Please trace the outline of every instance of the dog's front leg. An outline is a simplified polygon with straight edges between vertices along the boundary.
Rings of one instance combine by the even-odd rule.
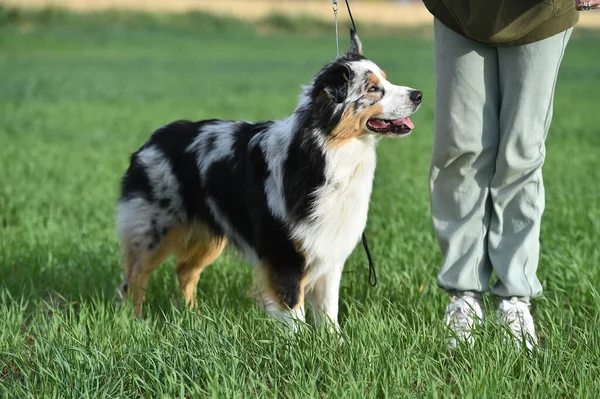
[[[313,289],[307,294],[307,298],[314,311],[316,326],[321,326],[325,324],[330,332],[334,333],[341,334],[341,330],[337,320],[339,307],[339,290],[343,267],[343,264],[338,266],[332,267],[323,275],[317,279]]]
[[[255,272],[255,284],[258,290],[257,303],[268,312],[277,320],[287,327],[290,333],[295,333],[305,321],[304,298],[304,288],[302,270],[301,265],[295,269],[290,267],[284,268],[273,267],[269,263],[263,262],[256,267]]]
[[[293,335],[298,332],[299,328],[305,321],[305,312],[303,306],[298,306],[295,308],[282,310],[281,308],[273,306],[268,306],[267,309],[275,319],[282,323],[287,329],[289,333]]]

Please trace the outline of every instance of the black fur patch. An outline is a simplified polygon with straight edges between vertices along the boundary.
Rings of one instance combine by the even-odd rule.
[[[163,237],[162,233],[163,229],[158,226],[157,222],[154,218],[151,222],[151,226],[152,226],[150,234],[151,236],[151,240],[149,245],[149,249],[153,249],[157,247],[160,243]]]
[[[214,200],[218,205],[220,211],[227,216],[228,222],[243,239],[248,244],[255,247],[257,234],[256,229],[257,216],[262,215],[266,210],[266,198],[264,192],[264,177],[261,168],[266,162],[259,147],[249,148],[249,142],[257,134],[267,129],[273,122],[254,124],[243,122],[237,122],[233,134],[234,138],[231,156],[212,163],[206,173],[205,179],[206,195]],[[261,176],[257,175],[257,163]]]
[[[139,151],[138,151],[130,156],[130,165],[123,177],[121,183],[121,191],[120,200],[125,200],[140,197],[150,202],[154,201],[153,191],[147,174],[143,166],[139,164],[138,159],[137,160]]]
[[[218,235],[223,233],[211,215],[205,201],[205,194],[201,184],[201,179],[197,163],[196,152],[186,150],[201,133],[203,129],[218,120],[207,120],[201,122],[179,121],[170,124],[156,131],[146,145],[157,145],[170,162],[173,173],[179,182],[179,191],[188,221],[205,221]]]
[[[164,209],[169,208],[169,207],[171,203],[171,199],[169,198],[161,198],[158,202],[159,206]]]
[[[342,104],[346,101],[350,82],[356,79],[353,71],[349,63],[366,59],[365,57],[355,54],[346,54],[327,65],[317,74],[310,95],[311,99],[310,112],[311,127],[321,130],[328,134],[339,122],[346,107]]]
[[[284,195],[288,210],[292,217],[298,220],[306,219],[310,215],[310,210],[314,202],[314,192],[325,183],[325,157],[315,140],[306,134],[296,134],[288,151],[288,156],[284,164]]]
[[[215,147],[216,137],[214,133],[212,133],[207,137],[206,150],[208,152],[209,152],[213,151]]]
[[[195,153],[187,151],[188,147],[201,132],[203,127],[215,122],[217,120],[207,120],[200,122],[180,121],[174,122],[155,131],[148,141],[131,158],[131,163],[127,172],[123,177],[121,199],[126,200],[140,196],[175,215],[178,210],[171,208],[173,204],[171,198],[154,198],[151,184],[161,184],[162,182],[150,182],[144,167],[139,163],[137,157],[140,152],[151,146],[156,146],[168,160],[172,168],[173,173],[179,184],[179,193],[183,203],[183,212],[188,221],[200,220],[207,224],[217,234],[222,234],[221,230],[210,214],[205,203],[205,197],[201,184]],[[157,245],[164,233],[155,228],[152,232],[152,243]],[[179,224],[185,221],[180,219]]]
[[[354,79],[354,73],[348,63],[367,59],[359,54],[345,54],[327,65],[316,75],[311,94],[311,98],[316,99],[325,91],[337,103],[342,103],[345,99],[347,94],[348,82]]]
[[[250,145],[250,140],[270,127],[273,122],[266,122],[255,124],[240,122],[233,133],[234,137],[232,156],[213,163],[205,175],[207,194],[213,198],[231,226],[254,251],[265,267],[269,267],[269,275],[277,296],[285,306],[294,307],[299,300],[300,284],[304,270],[304,258],[298,251],[289,237],[290,233],[284,223],[274,217],[268,207],[264,186],[269,174],[266,161],[260,146],[261,137]],[[300,181],[303,170],[297,170],[295,179]]]

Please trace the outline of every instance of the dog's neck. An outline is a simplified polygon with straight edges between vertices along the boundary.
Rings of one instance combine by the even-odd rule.
[[[301,100],[299,106],[286,123],[292,128],[288,131],[288,153],[293,153],[296,161],[291,167],[302,176],[298,181],[319,182],[307,195],[311,198],[310,215],[294,232],[293,237],[303,244],[303,250],[307,257],[307,264],[323,264],[327,267],[339,267],[339,262],[350,254],[364,229],[366,222],[376,163],[375,148],[375,139],[370,135],[361,136],[339,143],[333,143],[328,139],[331,132],[319,128],[318,121],[311,119],[315,114],[312,103]]]

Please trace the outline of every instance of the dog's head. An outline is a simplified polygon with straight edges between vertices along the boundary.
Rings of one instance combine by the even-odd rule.
[[[363,56],[362,45],[357,34],[351,30],[350,39],[350,48],[346,53],[324,67],[315,77],[309,96],[314,107],[313,111],[314,123],[328,134],[330,140],[341,143],[353,138],[369,134],[384,136],[404,136],[409,134],[414,126],[409,116],[417,111],[421,103],[423,93],[412,88],[394,85],[386,79],[386,74],[374,63]]]

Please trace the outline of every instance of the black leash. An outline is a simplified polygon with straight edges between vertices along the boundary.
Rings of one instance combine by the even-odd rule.
[[[368,258],[369,266],[369,271],[368,282],[372,287],[376,286],[378,281],[374,263],[368,244],[368,243],[365,231],[362,234],[362,243]],[[337,0],[332,0],[332,7],[334,14],[335,23],[336,41],[337,54],[339,57],[339,42],[338,23],[337,16],[338,8],[338,4]],[[350,8],[349,1],[345,0],[346,5],[349,16],[351,21],[353,30],[357,33],[355,22]]]
[[[363,232],[362,237],[362,242],[368,259],[369,265],[369,271],[368,282],[370,286],[375,287],[378,281],[374,262],[368,244],[367,237],[365,232]],[[354,32],[358,33],[348,0],[345,1]]]
[[[369,261],[369,273],[368,282],[372,287],[376,286],[378,281],[374,263],[368,244],[367,238],[365,233],[363,231],[362,238],[362,242]]]
[[[357,33],[356,25],[355,24],[351,11],[350,6],[348,0],[345,0],[345,1],[347,8],[348,12],[353,28],[353,30]]]

